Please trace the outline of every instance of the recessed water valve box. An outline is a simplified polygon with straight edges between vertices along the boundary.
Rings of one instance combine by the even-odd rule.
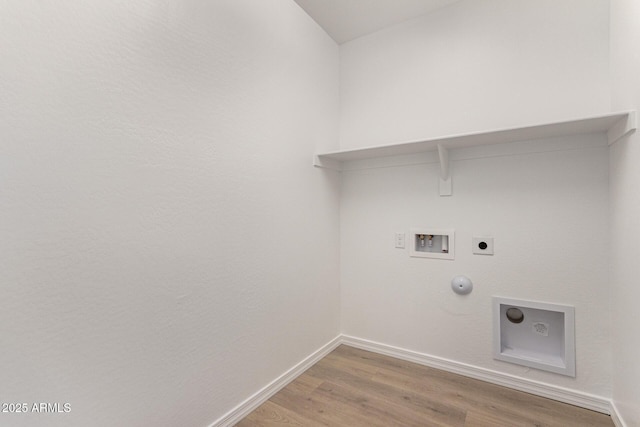
[[[455,240],[454,230],[413,228],[408,239],[410,256],[415,257],[443,259],[454,259]]]

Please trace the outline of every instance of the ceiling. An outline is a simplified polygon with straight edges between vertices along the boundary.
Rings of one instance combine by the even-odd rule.
[[[340,44],[404,21],[430,12],[460,0],[295,0],[336,42]]]

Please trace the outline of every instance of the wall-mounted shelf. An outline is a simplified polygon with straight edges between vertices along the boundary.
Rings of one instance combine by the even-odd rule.
[[[609,146],[627,135],[635,131],[637,127],[636,111],[628,111],[563,121],[512,128],[494,130],[434,138],[416,141],[323,153],[314,156],[313,165],[317,167],[337,170],[341,170],[343,162],[391,156],[408,155],[438,150],[441,167],[440,186],[441,195],[451,195],[451,187],[448,160],[448,150],[453,149],[541,139],[574,135],[600,133],[606,133]]]

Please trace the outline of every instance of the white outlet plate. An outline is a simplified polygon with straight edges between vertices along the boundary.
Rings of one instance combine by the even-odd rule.
[[[405,233],[404,233],[399,232],[395,234],[395,248],[399,248],[401,249],[405,248]]]
[[[484,255],[494,255],[494,239],[491,237],[475,237],[475,235],[472,239],[472,248],[473,254]],[[484,249],[481,248],[484,247]]]

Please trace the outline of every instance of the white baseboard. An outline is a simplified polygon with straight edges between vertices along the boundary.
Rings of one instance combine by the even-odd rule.
[[[613,422],[616,427],[627,427],[627,425],[623,420],[620,415],[618,411],[614,401],[611,401],[611,406],[610,410],[611,418]]]
[[[276,393],[329,353],[342,344],[446,371],[536,395],[603,413],[610,414],[616,427],[627,427],[619,415],[614,403],[606,398],[531,380],[451,360],[355,337],[343,335],[339,335],[260,390],[213,423],[209,427],[230,427],[241,420]]]
[[[612,413],[612,402],[606,398],[556,386],[527,379],[438,357],[433,356],[355,337],[342,335],[341,340],[342,344],[435,368],[525,392],[603,413],[608,414]],[[615,424],[619,427],[625,427],[624,424]]]
[[[341,344],[341,336],[338,336],[310,355],[250,397],[213,423],[209,427],[225,427],[232,426],[241,420],[276,393]]]

